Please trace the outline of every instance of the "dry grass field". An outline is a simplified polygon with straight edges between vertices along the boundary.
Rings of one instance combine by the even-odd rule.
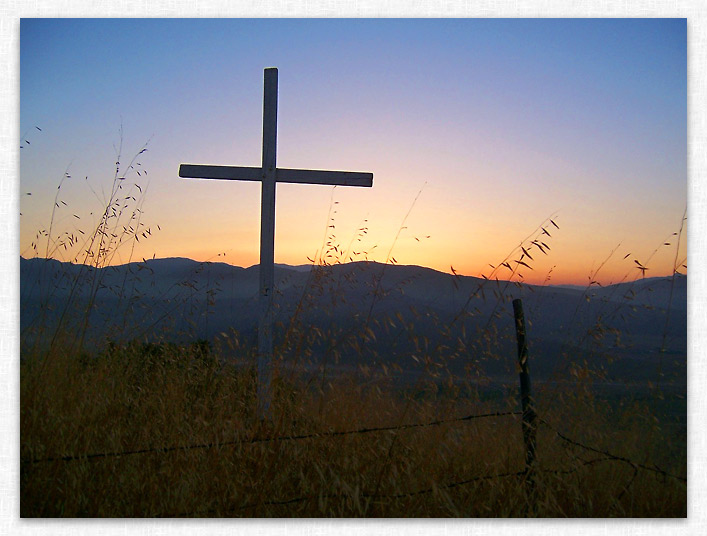
[[[132,342],[109,345],[90,351],[84,339],[90,315],[72,318],[61,316],[53,331],[22,339],[20,374],[20,496],[22,517],[685,517],[687,513],[687,455],[685,430],[667,417],[672,403],[684,417],[684,401],[667,386],[651,387],[611,397],[597,394],[592,371],[573,368],[567,383],[537,384],[533,393],[538,409],[537,460],[527,468],[517,387],[494,393],[463,375],[438,374],[436,347],[424,340],[425,372],[415,383],[402,387],[393,381],[396,371],[382,364],[366,366],[364,372],[330,373],[325,380],[304,365],[317,359],[314,341],[306,337],[288,351],[301,366],[285,366],[276,359],[272,422],[257,419],[254,349],[240,345],[238,365],[209,343]],[[98,268],[109,265],[115,251],[146,235],[147,227],[140,228],[142,190],[118,168],[103,216],[93,230],[61,234],[51,228],[38,234],[33,254],[55,258],[69,246],[77,255],[63,258]],[[364,348],[372,332],[364,330],[358,342]],[[477,335],[492,341],[496,335],[488,330]],[[507,384],[517,386],[517,375],[510,375]],[[87,292],[94,297],[99,280]],[[495,356],[512,362],[515,355]]]
[[[587,394],[555,393],[554,412],[541,415],[533,493],[526,482],[524,445],[517,399],[485,401],[475,397],[436,394],[431,383],[415,397],[390,394],[383,381],[365,385],[339,380],[322,392],[295,381],[276,383],[272,423],[260,423],[254,415],[255,385],[253,371],[220,367],[189,347],[157,359],[127,350],[87,360],[57,353],[43,362],[25,361],[21,369],[21,516],[25,517],[201,517],[241,516],[308,517],[332,516],[349,517],[499,517],[532,515],[555,517],[686,517],[686,446],[657,423],[646,404],[635,403],[620,413]],[[511,414],[463,419],[493,413]]]

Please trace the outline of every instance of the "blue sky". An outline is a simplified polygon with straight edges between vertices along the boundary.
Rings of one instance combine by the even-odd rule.
[[[332,198],[337,202],[337,239],[347,243],[365,220],[370,230],[365,245],[373,259],[384,261],[389,251],[401,262],[479,276],[489,263],[496,264],[545,218],[553,217],[562,228],[553,238],[553,255],[528,276],[541,280],[553,266],[554,282],[581,282],[616,248],[617,261],[629,253],[633,257],[606,270],[604,282],[637,275],[630,260],[651,261],[652,275],[671,273],[676,251],[660,245],[678,229],[687,201],[687,27],[685,19],[133,19],[22,19],[20,39],[20,132],[31,142],[21,150],[21,191],[33,196],[21,196],[20,250],[25,252],[37,229],[46,226],[57,185],[67,168],[73,178],[62,187],[70,208],[87,210],[98,202],[95,193],[108,186],[122,124],[124,158],[150,141],[141,163],[150,173],[144,213],[163,230],[138,250],[137,257],[187,256],[204,261],[226,251],[225,261],[245,266],[258,263],[259,185],[177,179],[178,163],[260,165],[263,68],[279,67],[278,166],[374,172],[373,190],[291,185],[278,186],[275,261],[300,265],[321,250]]]

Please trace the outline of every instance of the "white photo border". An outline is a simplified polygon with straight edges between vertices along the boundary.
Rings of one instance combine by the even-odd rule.
[[[466,534],[501,536],[513,534],[563,536],[569,528],[574,536],[590,534],[663,535],[667,530],[674,534],[707,534],[707,492],[704,484],[707,438],[703,417],[707,409],[703,386],[707,384],[707,371],[704,358],[707,285],[703,264],[707,235],[705,231],[707,138],[706,93],[707,41],[705,24],[707,13],[701,0],[638,0],[634,1],[544,0],[523,2],[495,0],[466,1],[462,0],[410,2],[406,0],[354,0],[293,2],[289,0],[154,0],[148,4],[139,0],[36,0],[28,4],[15,0],[0,5],[0,155],[0,223],[4,231],[0,259],[0,395],[0,534],[65,535],[121,534],[156,535],[235,534],[311,536],[328,533],[397,535],[402,531],[409,535]],[[690,229],[688,241],[692,271],[688,280],[688,419],[689,423],[688,518],[673,520],[510,520],[506,519],[370,520],[333,519],[329,520],[31,520],[19,518],[19,232],[19,20],[26,17],[183,17],[292,17],[299,18],[342,17],[559,17],[600,18],[669,17],[688,18],[688,213]]]

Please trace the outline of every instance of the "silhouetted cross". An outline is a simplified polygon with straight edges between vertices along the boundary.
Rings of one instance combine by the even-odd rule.
[[[275,187],[277,182],[307,184],[317,184],[372,187],[373,173],[276,168],[278,85],[278,68],[265,68],[264,75],[262,167],[219,166],[207,165],[181,164],[179,170],[179,177],[186,178],[261,181],[261,218],[259,312],[258,345],[258,411],[261,418],[271,418],[270,412],[273,346],[272,335],[273,312],[275,200]]]

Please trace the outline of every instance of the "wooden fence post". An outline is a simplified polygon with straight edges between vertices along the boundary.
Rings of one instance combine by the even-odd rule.
[[[517,339],[520,384],[522,411],[522,429],[526,454],[526,488],[529,506],[535,511],[535,490],[534,471],[537,443],[536,437],[537,425],[537,418],[531,393],[531,387],[528,363],[528,355],[524,315],[521,299],[514,299],[513,304]]]

